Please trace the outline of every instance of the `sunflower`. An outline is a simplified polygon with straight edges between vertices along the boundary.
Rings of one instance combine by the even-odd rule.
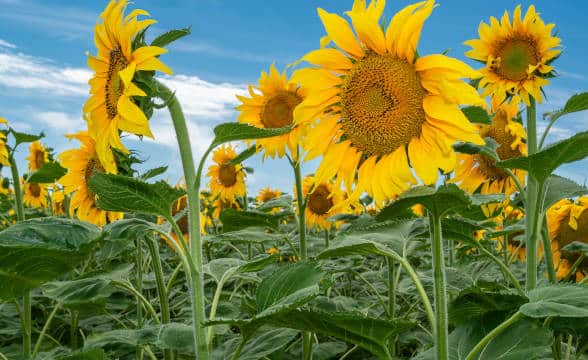
[[[494,160],[483,155],[457,154],[458,163],[452,181],[456,182],[465,190],[472,193],[479,189],[482,194],[504,193],[508,196],[517,190],[514,180],[501,168],[497,167]],[[478,124],[480,136],[484,138],[492,138],[498,145],[496,152],[501,161],[527,155],[527,148],[525,143],[526,135],[524,127],[513,119],[517,114],[519,106],[503,104],[494,116],[490,125]],[[512,171],[522,185],[525,181],[525,171],[516,169]]]
[[[172,214],[174,217],[184,240],[188,245],[190,241],[189,230],[189,222],[187,210],[187,195],[184,195],[172,203]],[[201,211],[200,218],[200,228],[201,234],[205,234],[207,225],[211,225],[206,216]],[[178,238],[177,234],[173,231],[171,233],[171,237],[178,247],[182,249],[182,245]],[[176,250],[175,244],[170,243],[168,237],[162,237],[170,249],[174,251]],[[162,224],[166,221],[162,218],[158,218],[158,223]]]
[[[524,231],[517,231],[504,236],[506,236],[507,252],[510,256],[511,261],[520,260],[524,262],[526,261],[526,249],[521,240],[524,236]],[[524,217],[524,213],[522,210],[511,205],[507,205],[502,208],[502,213],[494,219],[500,224],[496,230],[501,230],[520,221]],[[497,250],[502,251],[504,248],[504,242],[502,240],[497,242]],[[538,258],[541,258],[543,250],[541,244],[539,244],[538,254]]]
[[[111,147],[125,152],[129,152],[120,140],[120,130],[142,136],[153,137],[146,115],[141,110],[131,99],[135,96],[147,96],[144,92],[132,82],[136,71],[153,71],[158,70],[170,75],[173,72],[156,57],[166,52],[164,48],[153,46],[144,46],[134,49],[133,41],[136,36],[149,26],[155,23],[153,19],[137,20],[140,15],[149,15],[145,10],[135,9],[128,16],[124,16],[127,4],[127,0],[112,0],[100,16],[102,21],[96,24],[94,41],[98,50],[96,56],[88,55],[88,65],[94,72],[94,76],[90,81],[91,95],[84,107],[84,113],[87,117],[90,136],[95,139],[98,158],[107,172],[112,173],[116,172],[116,166]]]
[[[262,204],[269,201],[277,198],[281,196],[282,194],[281,190],[276,189],[272,190],[268,185],[268,187],[261,189],[258,194],[255,200],[259,203],[257,204]]]
[[[317,182],[316,178],[312,176],[308,176],[303,179],[302,186],[303,195],[306,200],[306,205],[305,214],[307,225],[311,228],[323,229],[330,230],[334,223],[328,219],[333,216],[342,213],[351,213],[349,207],[341,208],[341,205],[345,203],[345,193],[332,181]],[[339,226],[340,222],[335,222],[335,227]]]
[[[104,172],[106,171],[99,160],[96,150],[96,144],[94,140],[85,130],[76,134],[66,135],[69,139],[77,139],[81,144],[80,148],[76,149],[67,150],[60,154],[59,158],[61,165],[69,170],[58,182],[63,185],[65,194],[73,194],[70,200],[69,210],[71,217],[75,213],[80,220],[90,222],[98,225],[102,225],[123,218],[123,213],[103,211],[96,206],[96,195],[88,188],[88,182],[95,172]]]
[[[66,213],[65,200],[65,196],[63,191],[59,189],[55,189],[52,194],[52,203],[53,215],[57,216],[60,215],[65,215]]]
[[[213,198],[217,196],[222,200],[232,202],[238,197],[245,196],[246,192],[246,188],[244,180],[245,176],[244,170],[241,164],[231,164],[230,161],[235,158],[237,154],[231,145],[224,146],[224,145],[214,151],[213,156],[213,160],[216,164],[209,167],[207,175],[210,177],[210,187]]]
[[[9,156],[8,151],[6,144],[6,134],[2,132],[0,132],[0,165],[10,166]],[[8,125],[8,124],[7,120],[1,117],[0,118],[0,124],[4,124]]]
[[[237,210],[241,210],[242,208],[240,203],[239,205],[239,202],[232,200],[221,200],[220,198],[216,198],[212,203],[210,207],[212,210],[211,217],[212,217],[211,221],[214,220],[219,220],[220,222],[220,215],[222,211],[222,210],[230,208]]]
[[[48,152],[43,144],[39,141],[34,141],[36,142],[32,142],[29,148],[29,156],[27,157],[29,169],[31,171],[36,171],[40,169],[45,163],[49,162],[49,156]]]
[[[409,5],[394,16],[385,32],[379,25],[386,1],[372,1],[368,6],[364,0],[356,0],[351,11],[347,13],[351,19],[357,38],[344,18],[318,8],[318,13],[329,37],[338,48],[321,48],[306,55],[301,59],[316,66],[297,70],[292,79],[308,90],[308,94],[293,112],[296,123],[308,123],[314,125],[305,138],[304,145],[308,153],[307,158],[325,155],[316,172],[317,182],[322,182],[335,176],[338,182],[344,182],[349,193],[357,173],[357,183],[351,197],[359,197],[364,191],[373,197],[378,206],[401,193],[417,182],[411,171],[410,165],[424,184],[433,184],[437,181],[439,168],[446,172],[454,170],[456,158],[452,145],[456,140],[484,144],[474,127],[460,110],[458,104],[484,104],[474,88],[460,79],[466,77],[476,77],[480,74],[461,61],[439,54],[416,57],[416,48],[424,22],[433,10],[434,0]]]
[[[561,250],[566,246],[574,242],[588,243],[588,196],[582,196],[576,202],[564,199],[553,205],[547,212],[547,218],[550,236],[554,250],[554,262],[557,269],[557,277],[560,279],[565,278],[572,269],[573,265],[580,259],[578,253]],[[582,280],[588,273],[588,260],[583,260],[578,265],[575,276],[576,281]]]
[[[279,73],[275,66],[271,65],[268,73],[262,71],[258,87],[249,86],[249,97],[236,96],[243,103],[236,108],[240,111],[238,118],[239,123],[249,124],[259,128],[279,128],[294,124],[294,109],[302,102],[306,95],[306,91],[295,83],[287,78],[286,73]],[[306,129],[304,125],[296,125],[290,132],[279,136],[256,140],[257,144],[264,149],[264,157],[268,156],[272,158],[284,156],[287,147],[293,157],[297,158],[297,146]]]
[[[505,101],[507,97],[520,98],[529,106],[529,95],[542,102],[541,87],[550,83],[546,78],[552,73],[553,67],[549,65],[561,52],[559,38],[552,36],[553,24],[545,24],[532,4],[522,19],[521,6],[515,7],[512,23],[506,10],[500,21],[494,17],[490,17],[490,25],[481,22],[478,29],[480,38],[469,40],[464,43],[472,48],[465,55],[486,64],[481,71],[483,76],[479,83],[479,88],[484,88],[483,96],[491,95],[494,108]]]
[[[47,207],[48,203],[48,185],[44,184],[36,183],[25,183],[24,200],[24,204],[30,207],[43,209]]]

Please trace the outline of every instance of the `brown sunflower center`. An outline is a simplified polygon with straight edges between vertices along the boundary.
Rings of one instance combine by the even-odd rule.
[[[328,213],[333,206],[333,200],[330,196],[330,192],[327,186],[320,184],[314,190],[308,197],[308,208],[314,213],[318,215],[323,215]]]
[[[265,128],[280,128],[292,124],[293,120],[293,112],[295,108],[303,99],[294,92],[288,91],[279,91],[265,102],[261,112],[261,121]]]
[[[514,150],[511,146],[516,139],[516,137],[509,133],[506,128],[507,122],[507,116],[505,112],[501,110],[495,115],[491,126],[481,132],[482,137],[489,137],[495,140],[499,145],[496,150],[497,154],[501,160],[506,160],[515,157],[519,157],[523,155],[517,147]],[[494,180],[507,178],[509,176],[502,168],[498,168],[495,161],[491,158],[479,155],[475,155],[476,160],[479,165],[480,171],[484,174],[486,178]]]
[[[230,164],[222,164],[219,168],[219,181],[222,185],[226,187],[230,187],[234,185],[237,181],[237,171],[235,166]]]
[[[183,196],[177,200],[173,203],[172,210],[172,214],[174,217],[178,214],[185,210],[187,206],[187,196]],[[183,234],[189,234],[189,222],[187,214],[183,215],[177,222],[178,226]]]
[[[36,198],[40,197],[41,193],[41,188],[39,184],[35,183],[32,183],[29,185],[29,189],[32,196]]]
[[[584,243],[588,243],[588,210],[585,209],[580,215],[577,220],[577,229],[573,229],[569,224],[569,216],[563,219],[558,232],[556,235],[556,239],[559,245],[560,249],[570,244],[575,241]],[[562,258],[566,259],[572,263],[576,262],[580,255],[575,252],[562,251]],[[582,270],[588,269],[588,259],[585,259],[580,266]]]
[[[128,63],[120,47],[110,51],[108,72],[105,87],[105,104],[107,112],[109,118],[112,119],[118,114],[117,107],[118,100],[124,90],[124,85],[118,73],[127,67]]]
[[[425,93],[418,75],[413,65],[404,60],[388,55],[379,55],[371,54],[356,62],[343,82],[341,90],[341,105],[342,127],[345,137],[351,141],[356,147],[369,156],[374,155],[383,155],[391,153],[399,147],[408,144],[412,138],[420,135],[422,125],[425,120],[425,113],[423,107],[423,100]]]
[[[504,78],[514,81],[520,81],[527,78],[527,72],[529,65],[536,65],[539,59],[535,42],[530,39],[510,39],[499,45],[495,56],[500,59],[495,66],[495,71]]]
[[[44,165],[45,161],[45,152],[40,150],[36,150],[34,154],[34,162],[37,170],[38,169],[39,169]]]
[[[93,193],[87,185],[92,177],[96,172],[101,172],[101,173],[105,172],[105,169],[97,158],[93,158],[89,160],[88,161],[84,170],[84,180],[86,185],[86,189],[90,197],[94,197],[95,194]]]

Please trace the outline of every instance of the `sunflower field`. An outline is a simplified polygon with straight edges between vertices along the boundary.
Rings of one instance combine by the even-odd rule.
[[[477,37],[464,42],[471,49],[462,56],[478,62],[477,68],[445,53],[420,53],[418,44],[428,18],[435,16],[436,0],[426,0],[406,6],[389,18],[383,16],[386,0],[354,0],[346,13],[317,9],[325,31],[316,48],[282,68],[269,64],[245,94],[238,94],[237,119],[214,127],[214,138],[201,159],[194,159],[192,138],[177,93],[161,79],[173,72],[166,64],[167,45],[191,34],[188,28],[153,34],[155,19],[126,0],[111,0],[96,18],[93,49],[86,56],[92,74],[80,122],[86,130],[66,135],[73,148],[55,154],[49,137],[16,131],[10,119],[0,118],[0,162],[11,176],[3,179],[0,190],[0,360],[209,359],[275,360],[382,359],[449,360],[588,359],[588,188],[554,173],[560,166],[588,158],[588,130],[551,144],[545,141],[557,120],[588,108],[588,94],[579,91],[560,107],[539,115],[536,107],[549,93],[563,47],[555,29],[533,5],[510,8],[502,16],[480,19]],[[144,170],[139,159],[140,147],[129,149],[123,141],[129,136],[158,139],[149,122],[157,111],[171,118],[182,165],[182,179],[165,181],[167,166]],[[281,160],[291,168],[292,189],[263,188],[258,194],[248,193],[247,181],[254,170],[246,164],[254,155]],[[29,152],[26,165],[14,160],[17,151]],[[319,166],[311,172],[304,168],[305,162],[316,159]],[[549,125],[537,126],[540,115]]]

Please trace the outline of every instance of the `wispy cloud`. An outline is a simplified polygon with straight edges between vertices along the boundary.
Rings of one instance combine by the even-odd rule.
[[[11,49],[15,49],[16,47],[17,46],[13,44],[0,38],[0,47],[10,48]]]
[[[169,46],[174,51],[199,54],[211,57],[230,59],[256,63],[269,64],[276,61],[283,62],[291,61],[294,59],[287,59],[282,56],[277,56],[273,55],[252,53],[244,50],[224,48],[210,43],[192,40],[181,40]]]
[[[588,81],[588,76],[587,76],[584,74],[577,73],[573,72],[569,72],[564,70],[559,70],[558,73],[562,76],[560,77],[571,79],[584,81]]]
[[[34,118],[40,122],[43,125],[53,130],[58,130],[61,132],[65,132],[70,133],[84,129],[85,124],[82,120],[80,116],[74,116],[70,114],[64,112],[56,111],[41,111],[33,113]]]

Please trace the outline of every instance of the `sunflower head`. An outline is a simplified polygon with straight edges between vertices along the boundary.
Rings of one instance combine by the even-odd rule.
[[[120,139],[120,131],[127,132],[141,136],[153,137],[146,115],[134,101],[132,97],[144,97],[149,95],[133,81],[136,73],[145,73],[157,70],[171,75],[171,70],[157,58],[167,50],[156,46],[147,46],[141,41],[137,41],[137,36],[156,21],[151,19],[139,20],[139,16],[149,15],[145,10],[136,9],[125,16],[127,0],[112,0],[107,6],[95,27],[95,44],[98,50],[96,56],[88,55],[88,65],[95,72],[90,82],[92,94],[84,106],[84,114],[88,121],[89,134],[95,139],[98,158],[107,172],[113,173],[117,170],[111,148],[129,152]]]
[[[24,193],[24,201],[25,205],[35,208],[43,209],[47,208],[48,202],[48,185],[39,183],[26,183]]]
[[[319,9],[318,12],[332,46],[312,51],[301,59],[314,66],[297,70],[291,78],[309,92],[294,111],[295,123],[311,126],[303,142],[309,158],[324,155],[316,173],[317,182],[323,182],[334,177],[345,185],[352,201],[365,192],[372,196],[378,206],[395,197],[417,182],[410,167],[425,184],[435,184],[440,169],[447,173],[453,170],[457,158],[451,144],[457,141],[483,143],[475,128],[460,110],[459,104],[484,105],[476,90],[462,80],[480,75],[461,61],[439,54],[416,57],[416,49],[424,23],[433,10],[435,2],[430,0],[407,6],[395,15],[384,30],[381,26],[385,1],[356,0],[348,13],[352,26],[341,16]]]
[[[301,125],[294,126],[294,109],[300,104],[306,95],[306,91],[291,80],[288,80],[286,73],[280,73],[272,64],[268,73],[262,72],[257,87],[249,85],[249,96],[237,96],[241,103],[237,108],[240,112],[238,118],[239,122],[262,128],[273,129],[288,126],[294,127],[290,132],[279,136],[256,140],[257,144],[264,150],[264,157],[284,157],[287,148],[294,158],[298,157],[297,145],[304,134],[305,126]]]
[[[501,168],[497,167],[495,159],[479,154],[472,155],[466,154],[458,154],[458,163],[453,181],[458,183],[465,190],[472,193],[478,190],[483,194],[502,193],[509,195],[518,190],[512,178]],[[526,141],[526,133],[524,127],[514,119],[518,111],[518,106],[511,104],[503,104],[494,115],[490,125],[483,124],[479,125],[480,136],[484,138],[490,138],[496,142],[498,146],[496,152],[501,161],[527,155]],[[516,168],[513,173],[523,185],[525,178],[525,172]],[[497,205],[491,205],[488,210],[491,214]]]
[[[96,172],[105,172],[106,170],[98,158],[95,141],[87,132],[83,131],[76,134],[66,136],[71,139],[77,139],[82,145],[77,149],[67,150],[60,154],[58,158],[62,166],[66,168],[68,172],[57,182],[63,186],[65,194],[72,194],[69,208],[70,216],[76,215],[80,220],[90,222],[98,225],[102,225],[123,218],[123,213],[103,211],[96,206],[96,196],[88,186],[89,181]]]
[[[9,166],[10,166],[9,158],[8,149],[6,145],[6,135],[4,132],[0,132],[0,165]],[[8,121],[0,116],[0,124],[8,125]]]
[[[308,226],[312,228],[330,230],[333,226],[337,227],[341,224],[337,222],[334,223],[328,219],[336,214],[347,213],[351,213],[350,207],[346,205],[344,192],[332,181],[321,182],[317,182],[315,177],[308,176],[303,179],[302,188],[303,195],[306,200],[305,216]]]
[[[547,212],[547,218],[551,241],[554,249],[554,260],[557,271],[558,278],[563,278],[567,276],[573,264],[578,260],[580,255],[575,252],[569,252],[562,249],[573,242],[588,243],[588,197],[584,196],[574,201],[564,199],[553,205]],[[576,274],[576,279],[582,279],[588,272],[588,260],[584,260],[579,264]]]
[[[214,151],[213,156],[214,164],[209,167],[207,176],[208,175],[210,179],[210,187],[212,196],[218,196],[221,200],[231,202],[235,201],[237,197],[245,196],[246,192],[245,180],[245,172],[241,164],[232,164],[231,161],[238,155],[231,145],[223,145]]]
[[[36,171],[40,169],[43,165],[49,161],[49,154],[45,146],[39,141],[34,141],[36,142],[32,142],[29,148],[29,156],[27,157],[29,170],[32,171]]]
[[[281,196],[282,192],[281,191],[277,189],[273,189],[273,190],[269,187],[267,187],[260,190],[256,198],[256,201],[260,204],[267,202],[273,199],[275,199]]]
[[[54,189],[51,196],[52,207],[53,215],[57,216],[66,214],[65,196],[63,191],[59,189]]]
[[[498,106],[508,98],[519,98],[529,105],[529,96],[532,96],[540,102],[542,98],[541,93],[541,88],[550,82],[546,79],[553,71],[553,67],[549,65],[561,52],[559,38],[552,36],[553,24],[545,24],[532,4],[527,10],[526,15],[522,16],[520,4],[515,9],[511,20],[508,12],[505,12],[500,21],[494,17],[490,17],[490,24],[481,22],[478,30],[479,38],[466,41],[465,44],[472,48],[465,55],[486,64],[481,71],[483,75],[479,83],[479,87],[484,89],[483,96],[491,95],[493,107]]]

